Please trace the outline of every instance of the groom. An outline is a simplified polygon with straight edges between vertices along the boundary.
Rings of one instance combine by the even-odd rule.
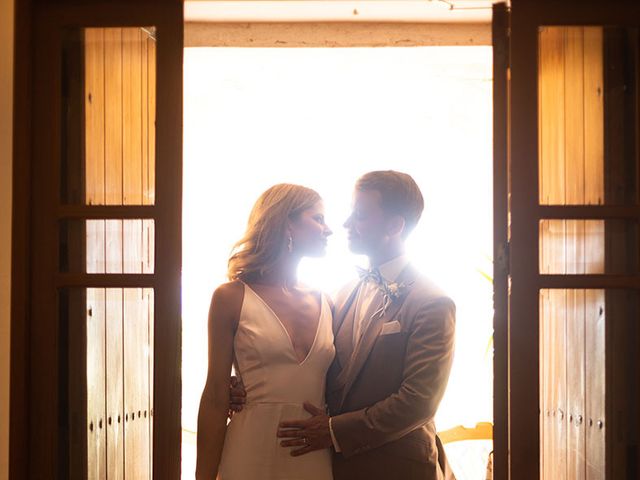
[[[333,324],[336,356],[327,376],[327,398],[329,414],[316,406],[305,404],[312,418],[281,423],[278,433],[283,447],[296,447],[292,455],[302,455],[315,450],[333,447],[334,480],[391,480],[454,480],[434,424],[434,417],[445,390],[453,358],[455,319],[455,305],[440,289],[416,271],[405,256],[405,241],[419,220],[423,209],[423,198],[417,184],[409,175],[394,171],[375,171],[363,175],[356,183],[353,202],[353,212],[344,225],[348,229],[350,249],[355,253],[367,255],[372,269],[361,273],[361,279],[344,287],[336,299]]]
[[[361,273],[361,278],[344,287],[336,299],[333,324],[336,357],[327,375],[326,394],[329,412],[307,403],[304,408],[312,415],[309,419],[282,422],[277,433],[283,447],[295,447],[291,455],[303,455],[318,449],[333,448],[333,480],[455,480],[446,459],[433,419],[446,387],[453,356],[455,321],[455,305],[442,291],[413,268],[405,255],[405,240],[418,222],[423,209],[423,199],[417,184],[408,174],[392,171],[377,171],[365,174],[356,183],[353,202],[353,212],[344,225],[348,229],[350,249],[355,253],[368,255],[372,269]],[[242,407],[244,391],[241,386],[231,395],[233,404]]]

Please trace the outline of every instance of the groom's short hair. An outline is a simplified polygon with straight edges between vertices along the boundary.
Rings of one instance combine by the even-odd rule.
[[[403,237],[406,237],[416,226],[421,216],[424,206],[424,200],[421,192],[417,184],[411,176],[405,173],[389,170],[384,171],[374,171],[366,173],[357,180],[356,185],[356,189],[369,191],[374,190],[380,192],[382,209],[388,213],[401,216],[405,221],[405,227],[403,231]]]

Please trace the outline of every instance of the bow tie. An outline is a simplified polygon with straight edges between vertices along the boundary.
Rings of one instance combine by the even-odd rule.
[[[360,267],[356,267],[359,276],[361,281],[365,282],[370,281],[374,282],[376,284],[381,285],[385,282],[378,268],[374,268],[366,269]]]

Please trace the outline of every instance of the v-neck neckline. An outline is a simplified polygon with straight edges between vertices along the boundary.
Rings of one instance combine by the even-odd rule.
[[[310,356],[316,344],[317,338],[319,333],[322,316],[324,312],[324,300],[321,292],[320,297],[320,306],[318,318],[316,324],[315,336],[309,349],[304,358],[300,360],[296,352],[295,346],[288,330],[274,310],[253,288],[246,283],[243,282],[246,288],[252,292],[253,294],[273,316],[275,318],[287,337],[292,354],[295,359],[298,366],[302,366]]]

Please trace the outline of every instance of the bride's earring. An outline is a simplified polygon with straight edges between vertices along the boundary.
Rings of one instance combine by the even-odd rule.
[[[292,253],[293,249],[293,240],[291,235],[290,234],[288,238],[287,249],[289,253]]]

